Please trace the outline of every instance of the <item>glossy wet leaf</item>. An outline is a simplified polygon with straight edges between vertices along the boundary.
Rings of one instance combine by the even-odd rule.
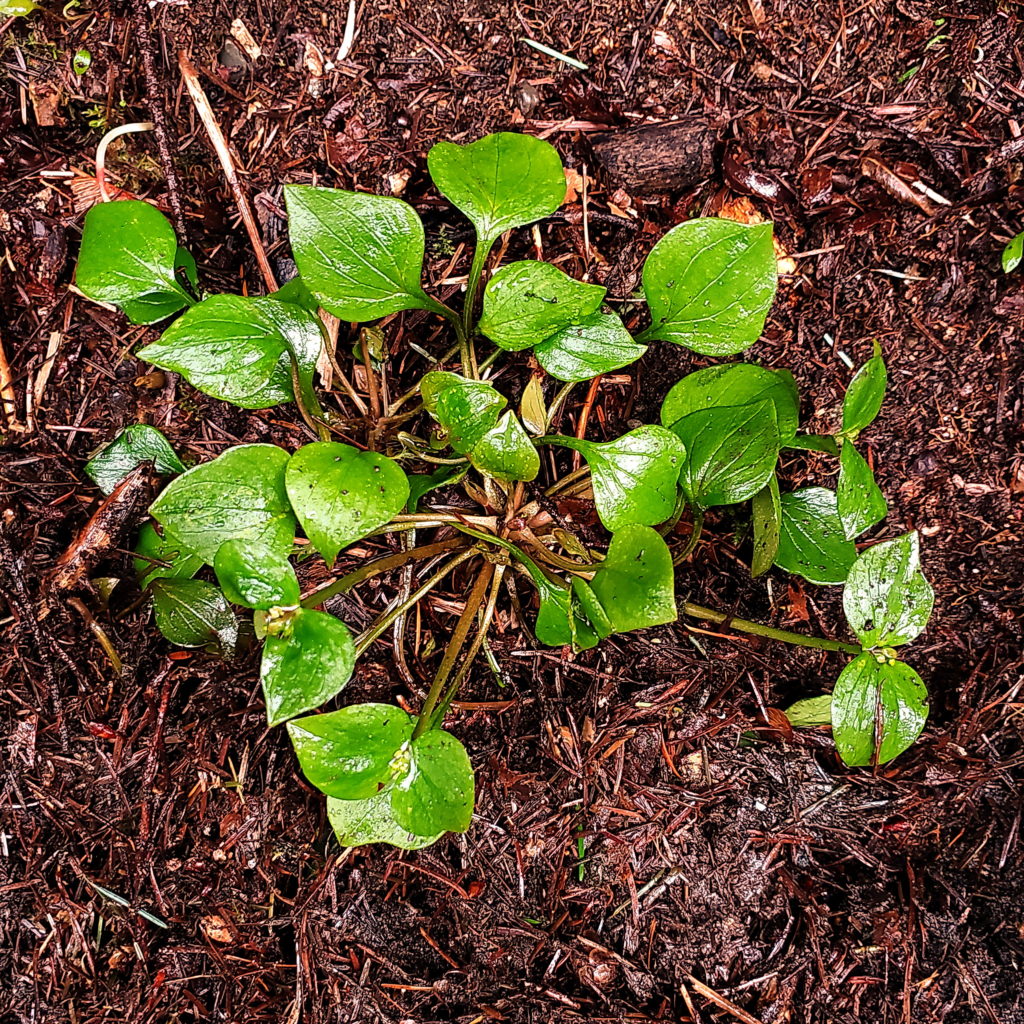
[[[421,382],[421,394],[426,410],[435,418],[446,433],[448,442],[457,453],[467,455],[481,438],[497,425],[501,411],[508,401],[488,383],[469,380],[457,374],[443,371],[426,373]]]
[[[522,350],[537,344],[563,328],[579,323],[600,309],[606,291],[604,287],[577,281],[552,264],[525,259],[500,268],[487,283],[483,297],[483,311],[478,326],[479,331],[500,347],[510,351]]]
[[[230,602],[253,609],[268,610],[274,607],[291,607],[299,604],[300,592],[295,572],[286,555],[259,542],[244,540],[230,540],[222,544],[215,555],[214,568],[223,593]]]
[[[323,308],[345,321],[366,322],[406,309],[436,307],[436,303],[425,294],[420,283],[425,244],[423,227],[417,212],[407,203],[397,198],[303,185],[287,185],[284,190],[289,220],[289,234],[295,261],[305,284]]]
[[[1006,246],[1002,252],[1001,263],[1004,273],[1011,273],[1019,266],[1024,258],[1024,230],[1015,236]]]
[[[570,326],[564,327],[535,346],[535,355],[546,372],[557,379],[567,382],[579,382],[629,365],[646,353],[646,346],[636,342],[625,328],[617,314],[598,312]]]
[[[799,423],[799,395],[795,380],[789,370],[774,370],[752,364],[737,363],[720,366],[712,366],[687,375],[675,384],[666,395],[661,408],[661,423],[669,428],[683,417],[699,410],[722,407],[750,405],[769,400],[774,404],[779,435],[786,444],[795,436]]]
[[[325,612],[303,609],[296,614],[286,634],[267,636],[264,644],[260,673],[265,700],[268,725],[273,726],[308,711],[314,710],[339,693],[350,679],[356,659],[355,647],[349,630],[340,620]]]
[[[592,649],[600,640],[586,618],[580,615],[570,589],[550,581],[537,582],[540,599],[535,625],[535,634],[538,640],[547,646],[558,647],[570,645],[577,651]]]
[[[711,408],[691,413],[674,423],[671,429],[682,441],[686,451],[680,482],[689,502],[700,509],[737,503],[753,497],[773,476],[780,448],[774,403],[766,400],[747,405]]]
[[[300,274],[297,274],[268,297],[279,301],[297,305],[310,312],[316,314],[319,308],[319,301],[306,285]]]
[[[924,728],[928,714],[926,687],[917,672],[903,662],[866,652],[849,662],[839,676],[832,694],[831,715],[833,734],[839,754],[848,766],[864,766],[874,763],[876,746],[878,750],[877,763],[882,764],[892,760],[912,745]]]
[[[831,712],[832,694],[826,694],[798,701],[785,710],[785,714],[793,728],[813,728],[831,725]]]
[[[184,647],[203,647],[214,642],[225,656],[232,654],[238,635],[237,621],[223,594],[213,584],[197,580],[165,577],[153,580],[151,587],[153,598],[156,623],[162,635],[173,644]]]
[[[391,520],[393,516],[402,511],[409,497],[409,482],[402,468],[391,459],[373,452],[363,452],[350,445],[334,442],[318,442],[303,446],[289,460],[285,475],[287,493],[305,534],[330,567],[340,550]]]
[[[751,574],[755,577],[762,575],[774,564],[779,547],[781,528],[781,502],[777,478],[773,472],[768,482],[752,499],[753,551],[751,563]]]
[[[86,214],[75,278],[77,287],[89,298],[117,305],[134,324],[151,324],[164,319],[192,304],[193,300],[178,281],[175,271],[178,244],[173,228],[167,218],[151,204],[135,200],[96,203]]]
[[[864,647],[895,647],[910,642],[923,632],[931,615],[934,599],[932,588],[920,570],[918,533],[910,532],[898,538],[875,545],[861,552],[849,573],[843,595],[844,612],[851,627]]]
[[[598,640],[602,640],[616,632],[616,628],[602,602],[593,588],[587,581],[578,576],[573,576],[571,582],[572,595],[574,600],[573,607],[578,610],[579,614],[587,623],[591,631]]]
[[[464,464],[456,466],[441,465],[430,474],[412,474],[408,475],[409,489],[409,496],[406,503],[406,511],[413,514],[419,510],[420,503],[426,494],[443,487],[457,484],[466,474],[469,466]]]
[[[468,755],[460,741],[450,734],[433,728],[426,732],[413,742],[408,752],[408,767],[406,772],[397,776],[391,791],[392,809],[396,823],[417,835],[433,835],[442,831],[465,832],[470,826],[474,804],[474,775]]]
[[[151,462],[156,472],[161,475],[174,475],[184,472],[185,468],[164,435],[157,428],[144,424],[136,424],[125,428],[111,441],[96,453],[85,466],[85,472],[105,495],[109,495],[129,473],[144,462]]]
[[[553,438],[554,443],[581,452],[590,469],[595,504],[599,517],[606,528],[613,532],[631,524],[651,526],[664,522],[671,516],[676,504],[679,474],[686,455],[683,445],[672,432],[655,425],[647,425],[631,431],[612,441],[601,443],[566,437]]]
[[[403,850],[419,850],[437,841],[445,833],[441,832],[430,836],[418,836],[405,829],[395,820],[390,791],[386,791],[364,800],[339,800],[328,797],[327,802],[328,819],[341,846],[347,848],[378,843],[385,843]]]
[[[548,413],[543,388],[539,377],[532,375],[523,390],[520,402],[520,418],[525,428],[532,436],[543,435],[547,431]]]
[[[247,409],[267,408],[293,399],[292,356],[296,359],[300,384],[306,393],[312,389],[312,376],[323,343],[320,320],[303,307],[268,297],[214,295],[199,303],[172,324],[159,339],[138,351],[137,356],[162,368],[182,374],[195,388],[210,396]]]
[[[474,467],[484,474],[506,482],[517,481],[531,481],[537,476],[540,466],[539,456],[535,447],[518,419],[509,411],[503,415],[495,426],[478,440],[467,454]]]
[[[814,451],[823,453],[838,457],[839,449],[835,437],[828,435],[805,434],[796,436],[789,439],[784,443],[783,447],[788,449]]]
[[[887,370],[877,341],[874,356],[859,369],[851,381],[844,398],[842,420],[843,432],[853,437],[871,423],[877,416],[884,399],[887,383]]]
[[[304,775],[313,785],[329,796],[342,800],[363,800],[374,796],[394,778],[396,769],[393,763],[401,748],[411,740],[416,719],[396,706],[380,703],[365,703],[324,714],[308,716],[288,723],[287,728]]]
[[[809,487],[781,496],[781,525],[779,545],[774,564],[787,571],[799,575],[813,583],[822,584],[839,584],[844,582],[856,557],[856,549],[853,543],[847,540],[839,516],[835,492],[821,487]]]
[[[295,533],[295,519],[285,488],[285,468],[288,462],[288,453],[273,445],[253,444],[230,448],[213,461],[194,467],[171,482],[150,507],[150,513],[163,527],[168,538],[180,544],[183,550],[197,555],[211,566],[221,544],[232,539],[260,541],[279,553],[289,552]]]
[[[702,218],[678,224],[653,247],[643,268],[643,286],[653,323],[641,336],[639,341],[669,340],[706,355],[724,356],[738,353],[753,344],[760,335],[777,288],[777,267],[770,224],[746,226],[727,219]]]
[[[142,556],[134,559],[133,566],[141,588],[145,588],[154,580],[161,578],[179,578],[188,579],[194,576],[204,564],[203,560],[196,555],[183,551],[180,543],[168,539],[159,534],[152,523],[148,522],[141,528],[135,549],[136,554]],[[166,563],[168,565],[159,565],[150,560]]]
[[[677,617],[674,594],[674,570],[671,553],[662,537],[648,526],[629,525],[614,533],[605,558],[598,566],[590,585],[616,632],[625,632],[675,621]]]
[[[428,155],[429,172],[438,190],[469,218],[476,230],[479,244],[487,245],[508,229],[526,225],[553,213],[564,201],[566,189],[563,167],[558,153],[550,143],[527,135],[503,132],[486,136],[474,143],[459,145],[449,142],[435,143]]]
[[[884,497],[876,482],[871,468],[855,447],[853,441],[845,440],[840,451],[840,469],[837,486],[837,506],[847,539],[852,540],[886,517],[888,508]]]

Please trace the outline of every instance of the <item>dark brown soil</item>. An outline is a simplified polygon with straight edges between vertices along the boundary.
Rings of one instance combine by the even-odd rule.
[[[250,245],[176,71],[175,51],[191,53],[237,154],[278,274],[288,274],[281,184],[309,181],[402,194],[421,210],[433,240],[428,272],[436,280],[468,230],[430,188],[424,156],[431,143],[510,127],[549,135],[569,166],[588,176],[588,254],[577,201],[542,231],[543,246],[628,298],[649,245],[671,224],[749,193],[797,264],[751,357],[796,370],[812,426],[832,427],[850,370],[881,340],[893,383],[880,421],[864,436],[892,510],[878,537],[918,528],[938,604],[929,631],[908,653],[932,691],[932,715],[921,743],[879,772],[844,770],[825,735],[770,732],[762,711],[829,687],[842,658],[674,626],[616,640],[574,660],[534,646],[506,614],[496,644],[503,689],[481,663],[453,725],[479,768],[478,816],[470,832],[411,855],[377,847],[341,854],[280,730],[265,732],[253,655],[230,663],[171,653],[129,582],[87,605],[127,666],[117,677],[81,613],[39,584],[100,501],[82,468],[93,448],[130,422],[154,422],[194,461],[242,440],[302,444],[306,431],[292,408],[245,414],[147,373],[129,350],[149,333],[69,292],[81,223],[64,170],[89,171],[101,127],[151,117],[131,11],[102,3],[46,11],[0,29],[5,84],[0,103],[0,328],[22,424],[52,343],[57,349],[27,432],[6,432],[3,451],[0,695],[4,749],[0,817],[0,1022],[132,1022],[623,1021],[1010,1024],[1024,1022],[1024,868],[1021,843],[1022,715],[1024,277],[1000,273],[1001,246],[1024,225],[1020,134],[1024,118],[1024,48],[1018,4],[900,0],[845,5],[771,0],[526,5],[428,0],[362,5],[350,57],[315,77],[341,46],[347,4],[196,1],[147,7],[193,248],[210,290],[263,290]],[[783,578],[750,582],[733,520],[721,514],[678,583],[693,600],[803,631],[842,635],[836,591]],[[701,119],[717,138],[710,177],[662,196],[607,180],[589,139],[676,117]],[[589,435],[600,440],[655,412],[670,383],[703,361],[661,344],[598,391]],[[345,696],[418,701],[433,654],[410,656],[416,687],[400,682],[389,644],[377,644]],[[131,136],[110,155],[110,175],[131,192],[160,199],[166,188],[152,136]],[[439,353],[447,342],[428,319],[406,316],[387,326],[395,388],[428,367],[409,342]],[[879,163],[934,193],[920,206],[863,172]],[[334,609],[361,626],[394,587],[391,580]],[[451,631],[451,607],[437,603],[424,611],[424,636]],[[785,470],[791,486],[822,477],[822,464],[795,457]],[[264,53],[247,63],[228,32],[237,17]],[[529,36],[591,65],[584,74],[527,47]],[[130,578],[128,555],[113,548],[93,574]],[[80,79],[69,68],[81,46],[93,63]],[[526,377],[522,359],[499,378],[510,387]],[[563,425],[573,427],[586,389],[578,389]]]

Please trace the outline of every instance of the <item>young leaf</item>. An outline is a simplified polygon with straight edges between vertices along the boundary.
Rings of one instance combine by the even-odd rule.
[[[540,600],[534,629],[537,640],[548,646],[559,647],[570,645],[577,651],[588,650],[597,645],[599,639],[587,620],[579,614],[572,599],[573,595],[569,589],[548,580],[542,575],[533,577],[538,589]]]
[[[646,351],[646,346],[636,343],[623,325],[617,314],[597,312],[569,326],[562,328],[535,346],[535,354],[542,367],[553,377],[566,382],[578,382],[624,367],[641,357]]]
[[[375,796],[385,784],[390,783],[396,771],[396,756],[411,739],[416,720],[396,706],[380,703],[365,703],[324,714],[314,715],[289,722],[287,727],[304,775],[316,787],[329,796],[342,800],[362,800]]]
[[[674,594],[674,570],[671,554],[665,542],[657,532],[648,526],[629,525],[614,533],[605,558],[598,566],[590,585],[616,632],[625,632],[675,621],[677,617]]]
[[[388,522],[403,509],[409,496],[409,481],[401,467],[391,459],[373,452],[362,452],[349,445],[333,442],[318,442],[302,446],[289,460],[285,475],[287,494],[308,538],[330,567],[340,550]]]
[[[274,607],[293,607],[300,603],[300,591],[295,572],[285,554],[271,549],[263,543],[236,539],[227,541],[218,548],[214,562],[214,568],[223,593],[230,602],[253,609],[268,610]]]
[[[799,397],[796,383],[789,370],[773,370],[752,364],[736,363],[709,367],[690,374],[678,381],[666,395],[661,408],[661,423],[669,428],[683,417],[699,410],[722,407],[751,405],[766,400],[774,403],[779,435],[784,443],[789,443],[795,436],[799,423]]]
[[[577,607],[581,617],[585,619],[591,631],[599,642],[616,632],[616,628],[602,602],[589,583],[582,578],[574,575],[571,582],[572,595],[574,599],[573,609],[575,614]]]
[[[479,246],[486,248],[506,230],[526,225],[553,213],[564,202],[566,187],[561,159],[551,144],[530,136],[514,133],[496,133],[467,145],[439,142],[428,153],[429,172],[438,190],[469,218],[475,227]]]
[[[409,496],[406,503],[406,512],[414,513],[419,510],[419,505],[423,497],[430,492],[445,486],[454,485],[461,481],[468,471],[468,465],[455,466],[442,465],[429,474],[412,474],[408,476],[409,488]]]
[[[799,575],[815,584],[839,584],[844,582],[856,557],[856,548],[846,537],[839,517],[835,492],[821,487],[809,487],[781,496],[781,525],[779,543],[775,564],[786,571]]]
[[[297,274],[275,291],[269,297],[279,301],[297,305],[311,313],[317,314],[320,303],[306,285],[300,274]]]
[[[212,461],[192,468],[171,482],[150,507],[150,513],[164,528],[168,539],[212,565],[219,547],[227,540],[238,539],[264,543],[273,550],[282,553],[288,552],[294,539],[295,521],[284,483],[288,454],[274,445],[252,444],[231,448]]]
[[[795,728],[813,728],[831,725],[831,714],[832,694],[825,694],[812,698],[804,699],[796,702],[788,708],[784,712],[790,723]]]
[[[226,657],[232,653],[238,636],[237,620],[222,593],[213,584],[190,579],[161,578],[153,580],[151,586],[157,627],[163,636],[172,643],[184,647],[202,647],[215,642]]]
[[[152,462],[156,473],[163,475],[174,475],[186,472],[184,466],[162,433],[154,427],[144,424],[136,424],[125,428],[112,440],[98,451],[85,466],[85,471],[104,495],[109,495],[127,474],[144,462]]]
[[[134,324],[153,324],[192,304],[193,300],[178,281],[175,271],[178,246],[173,227],[160,211],[148,203],[135,200],[96,203],[86,214],[76,274],[76,286],[90,299],[116,304]]]
[[[780,447],[774,402],[765,400],[748,405],[712,408],[690,413],[672,425],[671,429],[682,441],[686,451],[680,482],[689,502],[700,509],[738,503],[750,498],[766,485],[774,472]]]
[[[784,443],[783,447],[789,449],[813,451],[828,454],[838,458],[839,450],[835,437],[828,435],[805,434],[792,437]]]
[[[751,573],[754,578],[763,575],[774,564],[779,547],[781,528],[781,503],[777,477],[774,472],[765,486],[752,499],[753,551],[751,566]]]
[[[919,675],[905,663],[865,652],[847,664],[838,678],[831,699],[831,719],[834,737],[839,754],[848,766],[862,766],[874,763],[876,745],[878,750],[877,763],[882,764],[892,760],[912,745],[922,731],[928,717],[927,690]]]
[[[302,278],[322,307],[345,321],[363,322],[374,320],[405,309],[436,309],[437,304],[424,293],[421,283],[424,243],[423,226],[415,210],[401,199],[311,186],[289,185],[284,188],[293,255]]]
[[[274,726],[305,712],[315,709],[339,693],[349,681],[356,660],[355,647],[350,632],[342,622],[329,613],[302,609],[295,615],[286,634],[268,636],[264,645],[260,673],[265,700],[268,725]]]
[[[683,445],[672,432],[654,425],[647,425],[629,432],[610,442],[600,443],[559,436],[549,439],[554,443],[581,452],[590,467],[596,509],[604,526],[613,532],[631,524],[652,526],[668,520],[675,507],[679,474],[686,455]]]
[[[1007,244],[1002,253],[1001,262],[1004,273],[1011,273],[1019,266],[1024,258],[1024,231],[1019,233]]]
[[[139,586],[144,589],[153,581],[161,578],[188,579],[194,576],[204,564],[203,560],[196,555],[182,551],[180,544],[169,540],[158,533],[152,523],[147,522],[140,531],[135,551],[140,556],[133,561],[134,570],[139,580]],[[154,561],[169,563],[165,566],[154,564]]]
[[[450,734],[433,728],[414,740],[406,753],[407,767],[405,773],[398,776],[392,788],[391,801],[394,818],[399,825],[420,836],[433,835],[443,831],[464,832],[470,827],[474,803],[474,775],[468,755],[460,741]]]
[[[543,388],[539,376],[531,376],[523,390],[520,405],[520,418],[528,433],[534,436],[538,436],[546,433],[548,421],[548,411],[544,396]]]
[[[500,268],[487,283],[483,296],[483,311],[478,327],[481,333],[505,350],[516,351],[528,348],[566,327],[579,323],[600,309],[606,291],[604,287],[577,281],[552,264],[525,259]]]
[[[532,442],[517,418],[509,410],[501,417],[496,425],[479,439],[467,454],[473,466],[481,472],[502,481],[531,481],[537,476],[540,466],[539,456]]]
[[[912,641],[924,630],[930,617],[934,599],[933,591],[919,567],[919,541],[917,532],[910,532],[898,538],[875,545],[860,553],[849,573],[843,593],[844,609],[848,622],[863,646],[870,648],[896,647]]]
[[[844,399],[842,419],[842,431],[852,439],[875,419],[883,401],[887,385],[887,372],[880,347],[876,341],[874,356],[861,367],[851,381]]]
[[[726,356],[742,351],[758,340],[777,287],[777,267],[772,240],[772,224],[744,225],[726,219],[702,218],[681,223],[668,232],[652,249],[643,268],[643,288],[652,316],[652,325],[639,337],[638,341],[669,340],[705,355]]]
[[[843,525],[846,538],[852,540],[884,518],[888,510],[886,501],[874,478],[872,470],[850,440],[845,440],[842,445],[840,456],[840,471],[837,486],[838,512]]]
[[[481,438],[497,425],[500,413],[508,402],[487,382],[471,381],[452,372],[434,371],[426,374],[422,379],[420,388],[424,406],[445,431],[450,445],[458,454],[467,455]]]
[[[339,800],[327,797],[327,815],[339,843],[344,849],[375,843],[385,843],[404,850],[419,850],[437,841],[445,833],[441,832],[428,836],[418,836],[405,829],[395,820],[390,791],[385,791],[364,800]]]
[[[268,297],[214,295],[199,303],[171,325],[159,339],[138,351],[137,356],[162,368],[182,374],[199,391],[242,408],[260,409],[293,400],[292,359],[294,355],[303,392],[312,389],[312,377],[323,342],[320,322],[315,315],[297,305]]]

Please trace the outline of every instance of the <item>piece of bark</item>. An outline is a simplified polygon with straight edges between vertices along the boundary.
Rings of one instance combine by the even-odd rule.
[[[591,143],[595,154],[611,180],[633,194],[658,193],[682,191],[709,177],[714,171],[714,149],[719,137],[705,122],[697,117],[679,121],[604,133],[591,137]]]

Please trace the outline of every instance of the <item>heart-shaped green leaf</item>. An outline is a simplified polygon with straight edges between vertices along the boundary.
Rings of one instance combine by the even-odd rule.
[[[566,185],[561,160],[553,146],[543,140],[516,133],[496,133],[467,145],[439,142],[432,147],[428,155],[429,172],[438,190],[469,218],[475,227],[479,245],[485,248],[506,230],[531,223],[553,213],[565,201]]]
[[[911,746],[923,730],[928,714],[926,687],[918,674],[908,664],[865,651],[845,666],[836,683],[831,699],[831,719],[834,737],[839,754],[848,766],[862,766],[874,763],[876,745],[878,750],[877,764],[889,762]]]
[[[396,769],[395,762],[401,748],[411,740],[415,719],[396,706],[379,703],[364,703],[325,714],[306,717],[288,723],[287,727],[304,775],[315,786],[329,796],[342,800],[363,800],[374,796],[393,779]]]
[[[875,419],[883,402],[887,384],[887,371],[879,345],[875,341],[875,355],[860,368],[851,381],[844,399],[842,419],[843,432],[852,439]]]
[[[407,752],[407,770],[397,777],[392,789],[391,801],[394,818],[399,825],[420,836],[435,835],[442,831],[464,832],[469,828],[474,805],[474,775],[468,755],[460,741],[450,734],[434,728],[424,733],[413,742]]]
[[[195,306],[177,321],[156,341],[141,349],[136,355],[164,369],[180,373],[199,391],[243,408],[260,409],[293,400],[292,359],[294,355],[303,392],[311,390],[312,375],[323,343],[320,321],[315,315],[295,304],[264,297],[214,295]]]
[[[478,327],[481,333],[505,350],[518,351],[538,344],[559,330],[581,322],[600,309],[606,291],[604,287],[577,281],[552,264],[525,259],[502,267],[489,280],[483,295],[483,311]]]
[[[508,402],[488,383],[469,380],[457,374],[443,371],[428,372],[422,379],[420,389],[424,406],[445,431],[450,445],[458,454],[467,455],[481,438],[496,426],[502,409]]]
[[[285,476],[287,492],[302,527],[312,544],[331,566],[340,550],[384,524],[403,509],[409,496],[409,481],[401,467],[391,459],[373,452],[362,452],[349,445],[333,442],[319,442],[303,446],[289,460]]]
[[[878,544],[861,552],[849,572],[843,594],[844,609],[848,622],[864,647],[872,648],[895,647],[912,641],[924,630],[930,617],[934,599],[933,591],[920,569],[918,533],[910,532],[896,539]]]
[[[674,594],[674,568],[671,554],[664,540],[655,530],[647,526],[629,525],[613,534],[606,557],[598,566],[590,585],[616,632],[625,632],[675,621],[677,617]]]
[[[809,698],[798,701],[785,710],[785,714],[793,728],[814,728],[831,725],[831,712],[832,694],[825,694],[813,698]]]
[[[252,444],[231,448],[212,461],[192,468],[171,482],[151,506],[150,513],[164,528],[169,541],[178,543],[183,551],[193,553],[212,565],[220,545],[231,539],[261,541],[273,550],[282,553],[289,552],[295,533],[295,520],[285,487],[285,468],[288,462],[288,454],[274,445]]]
[[[761,401],[749,405],[711,408],[691,413],[672,425],[671,430],[682,440],[686,453],[680,481],[688,500],[699,509],[738,503],[752,497],[767,484],[774,471],[780,447],[774,402]]]
[[[679,475],[686,453],[682,443],[672,432],[654,425],[645,425],[609,442],[601,443],[560,436],[549,438],[551,442],[576,450],[584,456],[590,468],[595,504],[599,517],[606,528],[613,532],[631,524],[653,526],[668,519],[675,508]]]
[[[646,346],[635,342],[616,314],[598,312],[556,332],[535,346],[536,357],[545,370],[552,376],[565,382],[577,382],[624,367],[642,356],[646,351]]]
[[[887,503],[875,480],[872,470],[849,439],[842,443],[840,455],[840,471],[837,486],[837,507],[843,525],[846,538],[852,540],[884,518],[888,511]]]
[[[781,526],[779,543],[775,564],[786,571],[802,576],[814,584],[839,584],[844,582],[856,557],[856,547],[847,540],[839,517],[835,492],[819,487],[811,487],[781,496]]]
[[[356,847],[376,843],[385,843],[403,850],[417,850],[428,846],[440,839],[444,832],[429,836],[418,836],[399,825],[395,818],[391,803],[391,791],[384,791],[377,795],[364,800],[339,800],[328,797],[327,802],[328,818],[340,845],[344,848]]]
[[[355,647],[350,632],[342,622],[329,613],[303,609],[296,613],[285,634],[267,636],[264,646],[260,672],[265,700],[268,725],[274,726],[303,713],[317,708],[340,692],[350,679],[356,659]]]
[[[346,321],[365,322],[412,308],[436,309],[437,303],[425,294],[420,281],[425,247],[423,226],[415,210],[401,199],[312,186],[288,185],[284,189],[289,221],[289,231],[294,257],[304,283],[327,311]]]
[[[230,602],[253,609],[268,610],[274,607],[292,607],[299,604],[300,592],[295,572],[285,555],[268,547],[263,543],[244,540],[230,540],[222,544],[215,555],[214,568],[225,596]]]
[[[504,414],[493,428],[481,437],[467,454],[473,466],[482,473],[503,481],[531,481],[537,476],[540,466],[539,456],[532,442],[517,418],[509,411]]]
[[[162,578],[192,578],[205,564],[200,557],[182,550],[182,545],[160,535],[152,523],[147,522],[140,531],[135,551],[138,556],[133,562],[134,570],[138,578],[140,587],[144,589],[154,580]],[[165,566],[154,564],[154,560],[160,562],[169,563]]]
[[[163,475],[175,475],[186,471],[184,466],[162,433],[154,427],[144,424],[136,424],[125,428],[111,441],[96,453],[85,466],[85,472],[105,495],[109,495],[127,474],[144,462],[152,462],[156,473]]]
[[[768,571],[774,563],[779,547],[781,528],[781,502],[777,478],[773,472],[768,482],[752,499],[753,551],[751,566],[751,575],[757,577]]]
[[[155,323],[192,304],[193,300],[179,282],[175,273],[178,246],[173,227],[160,211],[148,203],[135,200],[96,203],[86,214],[76,274],[76,286],[90,299],[116,304],[134,324]]]
[[[654,246],[643,268],[643,285],[653,324],[637,339],[642,342],[667,339],[705,355],[723,356],[738,353],[753,344],[759,337],[777,288],[777,268],[770,224],[746,226],[730,220],[704,217],[677,225]]]
[[[661,409],[661,423],[669,428],[683,417],[699,410],[722,407],[751,405],[766,400],[774,403],[779,435],[785,444],[794,438],[799,424],[799,395],[795,380],[789,370],[774,370],[752,364],[738,363],[709,367],[689,374],[674,385],[667,394]]]
[[[238,634],[237,619],[219,589],[210,583],[190,579],[172,578],[154,579],[151,585],[157,627],[163,636],[172,643],[184,647],[202,647],[215,642],[226,657],[233,652]]]

